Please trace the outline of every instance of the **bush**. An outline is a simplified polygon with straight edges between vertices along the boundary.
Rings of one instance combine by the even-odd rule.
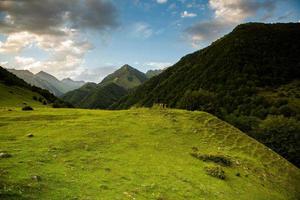
[[[223,155],[219,155],[205,154],[201,154],[197,152],[190,153],[192,154],[190,155],[194,157],[205,162],[212,162],[225,166],[231,166],[232,164],[231,160],[227,157]]]
[[[284,105],[280,107],[279,110],[280,114],[284,115],[285,117],[289,117],[297,115],[296,114],[296,112],[288,105]]]
[[[258,140],[265,144],[265,145],[269,147],[292,162],[299,167],[300,165],[300,124],[298,120],[294,118],[289,118],[282,116],[273,116],[271,115],[261,122],[259,126],[258,134],[257,136]]]
[[[38,98],[35,96],[33,96],[33,100],[38,101]]]
[[[207,174],[213,177],[220,178],[218,179],[224,180],[226,178],[224,170],[219,166],[214,166],[216,167],[206,167],[205,170]]]
[[[216,99],[215,94],[206,90],[201,89],[197,91],[192,91],[188,90],[180,100],[177,104],[177,107],[189,110],[200,110],[210,112],[214,112],[215,107],[214,103],[215,104]]]
[[[29,106],[26,106],[21,109],[24,111],[32,111],[33,109],[33,108]]]
[[[63,101],[55,101],[52,106],[54,108],[73,108],[75,107],[71,104]]]

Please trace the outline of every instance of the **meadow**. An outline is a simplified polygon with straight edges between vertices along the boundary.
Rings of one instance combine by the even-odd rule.
[[[0,156],[0,199],[121,199],[143,199],[166,200],[191,199],[213,199],[276,200],[299,199],[300,173],[299,169],[266,147],[232,126],[207,113],[198,111],[192,112],[182,110],[157,108],[147,109],[133,109],[121,111],[88,110],[78,109],[55,109],[44,106],[36,106],[33,111],[22,111],[20,107],[1,106],[0,111],[0,154],[9,156]]]

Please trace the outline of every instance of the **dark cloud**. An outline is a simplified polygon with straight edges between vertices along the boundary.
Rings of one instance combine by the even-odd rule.
[[[102,0],[0,0],[0,31],[3,33],[8,33],[24,31],[40,34],[53,34],[57,35],[65,33],[61,29],[66,26],[69,28],[94,30],[99,31],[115,28],[118,24],[117,19],[117,11],[115,6],[110,1]]]
[[[245,19],[254,15],[259,11],[262,11],[263,14],[264,12],[264,16],[269,18],[272,15],[278,1],[279,0],[266,0],[262,1],[258,0],[233,0],[227,1],[213,0],[209,0],[209,7],[213,10],[214,14],[213,18],[209,21],[199,22],[185,29],[185,33],[188,39],[194,47],[199,47],[199,44],[206,44],[214,40],[222,35],[227,32],[235,26],[243,22]]]

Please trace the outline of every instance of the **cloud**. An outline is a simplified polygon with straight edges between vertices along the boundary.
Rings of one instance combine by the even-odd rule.
[[[190,13],[187,11],[185,11],[181,13],[181,17],[184,18],[192,18],[197,16],[197,14],[195,13]]]
[[[156,2],[160,4],[164,4],[167,3],[168,0],[156,0]]]
[[[216,0],[209,0],[209,6],[213,11],[214,15],[212,19],[208,21],[202,21],[195,24],[189,27],[185,31],[186,37],[193,47],[198,48],[202,45],[216,39],[226,32],[233,28],[235,26],[242,22],[247,18],[254,15],[259,11],[262,11],[268,15],[271,15],[276,5],[277,0],[267,0],[263,1],[257,0],[222,0],[224,1]]]
[[[118,25],[118,12],[114,5],[111,1],[103,0],[74,0],[70,1],[52,0],[0,0],[0,34],[6,35],[5,41],[0,41],[0,53],[5,54],[21,54],[23,50],[29,47],[35,47],[43,51],[48,54],[48,58],[44,60],[37,60],[37,58],[15,57],[16,67],[21,67],[33,70],[33,71],[44,70],[59,76],[65,73],[67,75],[78,74],[82,68],[81,66],[84,62],[84,55],[94,47],[89,43],[85,37],[86,31],[93,32],[104,33],[117,27]]]
[[[142,22],[138,22],[133,25],[133,36],[140,38],[142,38],[146,39],[152,36],[154,32],[150,26],[149,24]]]
[[[91,68],[83,68],[83,70],[77,75],[73,77],[75,81],[76,80],[82,80],[99,83],[101,80],[109,74],[113,73],[116,69],[115,67],[111,66],[103,66],[105,67]]]
[[[70,1],[52,0],[2,0],[0,3],[0,13],[5,15],[5,19],[0,21],[0,31],[3,33],[11,33],[23,31],[26,31],[38,34],[65,34],[61,30],[62,27],[67,26],[74,29],[89,29],[98,31],[113,28],[118,25],[117,18],[117,11],[114,5],[110,1],[100,0],[74,0]]]
[[[154,69],[163,69],[167,67],[169,67],[173,64],[169,62],[148,62],[143,65],[147,67],[147,68]]]

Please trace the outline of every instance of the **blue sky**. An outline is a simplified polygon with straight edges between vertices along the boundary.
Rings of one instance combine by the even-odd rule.
[[[174,64],[183,56],[206,46],[216,39],[231,31],[238,24],[250,21],[271,23],[278,22],[300,22],[300,1],[296,0],[162,0],[77,0],[70,1],[50,0],[43,1],[35,0],[19,1],[15,0],[0,1],[0,61],[1,65],[8,68],[27,69],[35,73],[42,70],[52,74],[59,78],[70,77],[77,80],[93,81],[98,82],[105,76],[124,64],[128,64],[144,72],[150,69],[160,69]]]

